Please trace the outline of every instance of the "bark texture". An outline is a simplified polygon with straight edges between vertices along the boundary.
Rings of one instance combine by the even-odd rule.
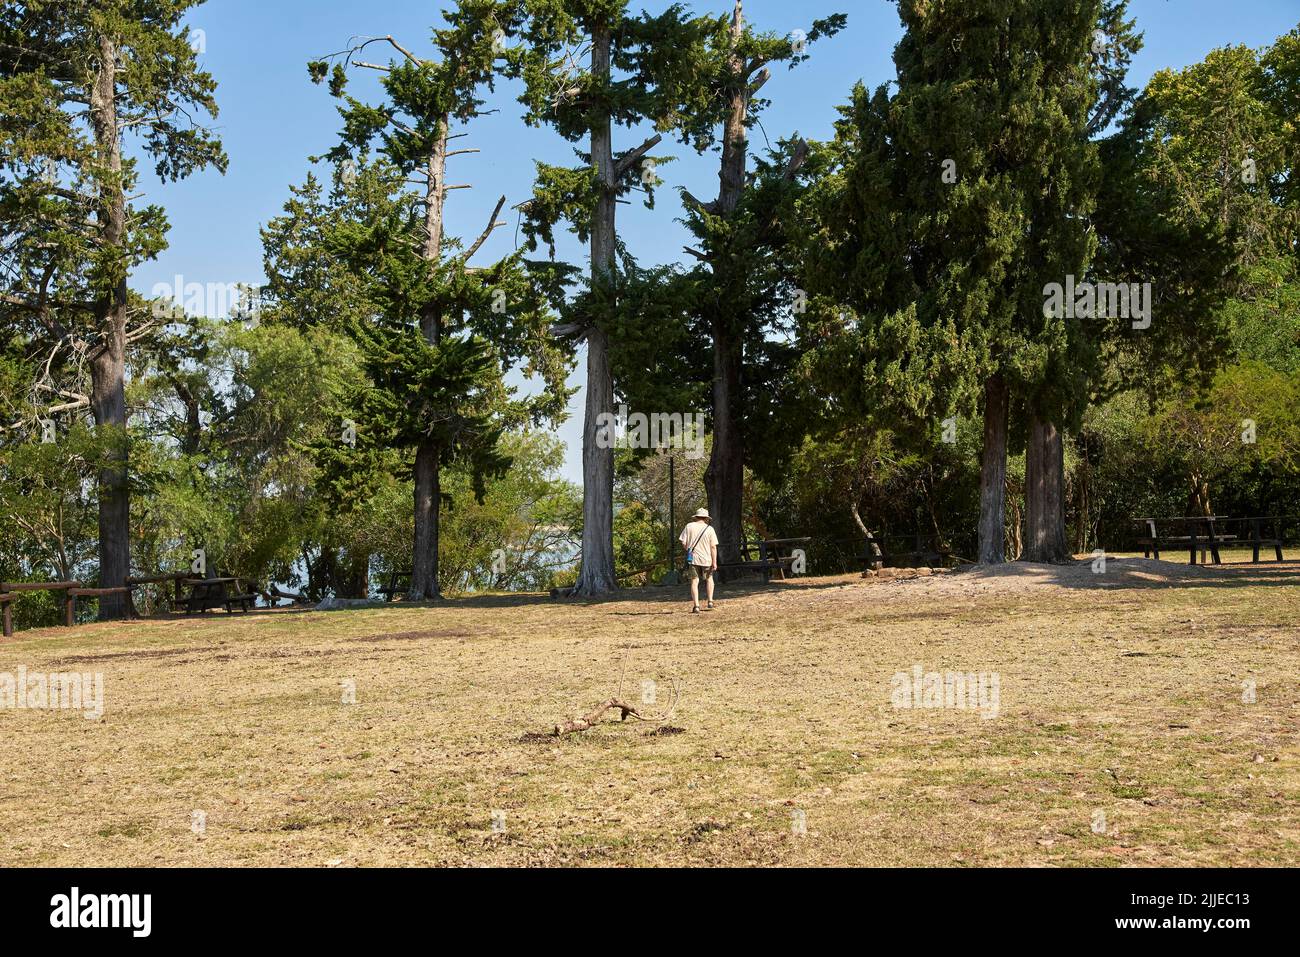
[[[704,478],[708,504],[720,545],[719,562],[725,564],[740,561],[743,536],[743,504],[745,447],[742,420],[744,348],[742,330],[736,327],[723,293],[732,283],[719,271],[734,267],[733,262],[711,262],[716,280],[714,313],[711,327],[714,376],[712,390],[713,447]],[[747,154],[747,121],[750,100],[749,79],[738,56],[730,64],[733,81],[727,92],[728,108],[724,125],[718,197],[714,205],[717,215],[727,219],[733,216],[744,191]],[[743,5],[736,0],[731,27],[733,40],[739,41],[744,29]]]
[[[90,356],[91,409],[97,429],[110,438],[111,450],[98,474],[99,508],[99,586],[106,589],[124,587],[130,574],[130,508],[128,479],[129,455],[126,434],[128,419],[125,397],[126,339],[128,316],[126,270],[97,300],[95,309],[100,341]],[[122,244],[126,229],[126,201],[122,181],[121,134],[116,103],[116,42],[104,35],[99,40],[99,65],[89,94],[91,122],[99,154],[112,175],[100,181],[97,216],[102,245],[110,251]],[[130,592],[104,595],[98,603],[100,620],[125,618],[131,611]]]
[[[1025,546],[1021,560],[1063,564],[1071,559],[1065,532],[1063,442],[1061,434],[1054,424],[1036,416],[1031,419],[1026,454]]]
[[[434,442],[425,442],[417,447],[414,469],[414,531],[411,586],[407,596],[411,600],[435,599],[440,596],[439,583],[440,450]],[[449,116],[441,117],[440,132],[432,146],[426,168],[425,223],[426,232],[423,256],[429,263],[437,263],[441,256],[443,236],[443,216],[446,193],[445,174]],[[441,342],[442,317],[432,305],[420,317],[421,331],[427,343],[436,346]]]
[[[1004,532],[1006,496],[1008,411],[1008,389],[1001,376],[993,376],[985,384],[984,432],[981,471],[980,500],[980,514],[978,532],[979,564],[997,564],[1006,561]]]
[[[581,568],[572,593],[589,597],[609,593],[617,588],[613,544],[613,499],[614,451],[611,443],[597,442],[599,424],[615,412],[608,337],[602,328],[594,327],[586,333],[587,369],[583,448],[584,499]],[[591,156],[601,184],[592,223],[590,242],[593,285],[609,285],[614,280],[615,262],[616,169],[612,151],[612,122],[607,115],[594,120],[590,133]],[[592,31],[591,69],[594,76],[603,80],[610,75],[611,37],[608,28],[598,28]]]

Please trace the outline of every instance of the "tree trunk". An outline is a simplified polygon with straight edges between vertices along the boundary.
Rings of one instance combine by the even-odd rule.
[[[864,568],[869,568],[880,565],[883,557],[879,543],[866,525],[862,517],[856,491],[850,490],[850,514],[859,531],[863,534],[865,541],[863,554],[865,559]]]
[[[994,375],[985,384],[984,434],[981,469],[980,512],[978,532],[978,560],[980,564],[997,564],[1005,561],[1005,528],[1008,421],[1008,388],[1000,375]]]
[[[99,543],[99,588],[123,587],[130,574],[130,520],[126,426],[124,338],[116,337],[118,341],[104,349],[91,364],[92,388],[92,410],[97,429],[108,444],[105,461],[98,473],[99,504],[98,517]],[[128,595],[103,595],[99,601],[99,619],[108,620],[126,617],[131,609]]]
[[[719,560],[723,563],[739,561],[743,530],[744,444],[736,412],[741,387],[741,343],[737,340],[728,338],[725,331],[718,328],[726,323],[722,316],[714,316],[713,444],[710,460],[704,477],[709,507],[720,544]]]
[[[1006,554],[1011,556],[1013,560],[1019,557],[1023,551],[1023,514],[1019,500],[1013,495],[1008,495],[1009,520],[1006,525],[1005,539]]]
[[[370,592],[370,583],[369,574],[370,556],[368,552],[362,551],[355,553],[350,549],[345,552],[346,562],[344,566],[343,597],[363,599],[368,597]]]
[[[1090,550],[1091,521],[1090,490],[1091,469],[1086,439],[1081,437],[1078,443],[1079,465],[1076,475],[1076,503],[1077,525],[1074,542],[1076,553],[1083,554]]]
[[[732,305],[723,291],[731,288],[734,277],[725,274],[737,266],[730,258],[710,262],[716,281],[711,328],[714,375],[712,394],[713,443],[710,462],[704,477],[708,503],[720,545],[720,563],[739,562],[743,537],[744,437],[739,424],[742,414],[743,333],[731,320]],[[747,154],[748,78],[738,55],[729,63],[736,81],[727,92],[729,102],[724,127],[716,210],[719,217],[732,218],[743,195]],[[741,1],[736,0],[731,27],[733,43],[742,39],[744,21]]]
[[[427,442],[417,447],[414,471],[414,532],[411,583],[407,598],[414,601],[439,598],[439,532],[441,451],[435,443]],[[441,117],[440,132],[431,148],[426,170],[425,223],[426,234],[423,256],[432,265],[440,260],[443,235],[443,214],[446,195],[445,174],[449,116]],[[436,305],[429,305],[420,316],[421,331],[426,342],[435,347],[441,343],[442,319]]]
[[[1031,420],[1026,454],[1025,547],[1022,560],[1035,562],[1064,563],[1070,560],[1065,531],[1063,457],[1063,439],[1055,425],[1034,416]]]
[[[96,306],[98,341],[91,355],[91,410],[101,439],[108,439],[107,457],[98,474],[99,500],[99,588],[124,587],[130,574],[130,517],[128,477],[129,457],[126,431],[125,373],[127,314],[127,278],[124,266],[119,277],[99,296]],[[99,37],[100,61],[90,96],[91,119],[98,152],[111,175],[100,183],[97,216],[102,247],[109,256],[125,259],[126,198],[120,177],[122,166],[116,99],[116,44],[109,36]],[[130,594],[102,596],[99,601],[99,620],[119,619],[131,612]]]
[[[744,71],[744,64],[739,55],[732,55],[729,66],[735,81],[727,91],[728,111],[725,121],[720,170],[720,187],[717,205],[718,214],[728,218],[738,206],[744,189],[747,152],[747,131],[746,126],[749,98],[749,80]],[[739,44],[743,37],[744,22],[741,1],[737,0],[734,7],[731,28],[732,43]]]
[[[613,544],[613,499],[614,451],[611,443],[604,449],[597,440],[601,423],[611,419],[615,408],[607,332],[597,326],[586,332],[587,372],[583,444],[583,521],[581,566],[573,594],[588,596],[605,594],[617,589]],[[612,145],[612,124],[608,114],[594,119],[590,134],[591,154],[600,183],[590,236],[592,285],[612,296],[615,273],[616,205],[616,181]],[[609,80],[611,37],[607,26],[592,29],[591,70],[598,82]]]
[[[438,448],[430,442],[417,447],[414,474],[414,502],[415,528],[411,587],[407,597],[411,600],[435,599],[440,596],[438,581],[439,562],[438,558],[440,503],[440,472]]]
[[[1188,516],[1207,516],[1212,515],[1209,484],[1200,471],[1193,471],[1190,477],[1190,492],[1188,501],[1187,512]]]

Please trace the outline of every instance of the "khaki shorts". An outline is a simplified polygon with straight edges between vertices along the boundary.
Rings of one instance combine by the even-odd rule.
[[[692,575],[697,579],[703,581],[707,581],[712,575],[713,569],[707,566],[701,566],[693,564],[688,565],[688,581]]]

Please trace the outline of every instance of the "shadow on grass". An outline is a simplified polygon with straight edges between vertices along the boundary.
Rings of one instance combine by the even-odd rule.
[[[1108,557],[1105,572],[1093,572],[1090,558],[1058,565],[1012,561],[998,566],[966,566],[944,573],[944,578],[955,582],[964,579],[982,583],[1017,579],[1069,589],[1106,591],[1199,588],[1238,588],[1300,585],[1300,561],[1238,562],[1205,566],[1135,557]],[[639,609],[611,612],[617,616],[645,616],[674,613],[674,605],[687,612],[690,602],[687,585],[626,588],[602,597],[553,597],[545,592],[472,594],[431,601],[412,602],[402,601],[317,612],[313,607],[260,608],[228,616],[219,610],[209,613],[210,617],[275,616],[314,613],[345,614],[353,612],[442,608],[505,609],[542,605],[573,607],[600,607],[630,603],[658,606],[652,610]],[[860,582],[856,572],[833,577],[764,582],[758,579],[737,581],[717,586],[716,597],[720,604],[732,598],[782,590],[815,590],[838,589]],[[168,614],[143,620],[181,620],[198,617]],[[935,580],[907,578],[905,569],[894,581]]]
[[[1104,571],[1093,571],[1094,560],[1086,559],[1060,564],[1017,562],[991,567],[967,566],[951,574],[983,581],[1021,577],[1067,589],[1084,590],[1133,590],[1207,588],[1236,588],[1282,586],[1300,586],[1300,561],[1233,562],[1217,565],[1191,565],[1185,562],[1129,557],[1107,557]]]

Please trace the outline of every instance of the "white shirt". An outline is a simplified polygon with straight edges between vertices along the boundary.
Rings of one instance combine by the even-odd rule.
[[[716,551],[718,544],[718,538],[710,523],[703,520],[694,520],[686,526],[679,538],[679,542],[691,550],[691,564],[704,567],[713,567],[716,563]]]

